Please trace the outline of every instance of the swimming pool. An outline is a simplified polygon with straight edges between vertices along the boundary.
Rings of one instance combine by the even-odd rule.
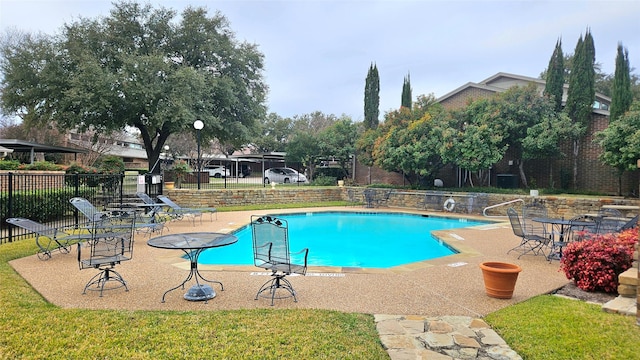
[[[289,227],[290,251],[295,252],[307,247],[309,251],[308,266],[319,266],[384,268],[451,255],[457,252],[431,235],[431,231],[459,228],[486,224],[486,222],[440,217],[428,217],[421,215],[397,213],[327,212],[314,212],[280,215],[273,215],[288,221]],[[253,265],[252,235],[250,226],[245,226],[234,233],[238,238],[238,242],[231,246],[207,250],[200,255],[199,264],[240,265]]]

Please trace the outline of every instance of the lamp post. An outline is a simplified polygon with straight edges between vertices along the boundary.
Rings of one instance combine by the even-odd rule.
[[[201,173],[201,159],[200,138],[200,133],[204,126],[204,123],[200,120],[196,120],[193,124],[193,125],[197,132],[197,185],[197,189],[200,190],[201,188],[200,171]]]
[[[170,148],[168,144],[167,146],[166,143],[163,147],[164,152],[162,153],[161,154],[161,155],[164,154],[164,158],[163,160],[164,166],[166,169],[168,160],[167,159],[169,155],[168,154]],[[162,164],[161,165],[161,172],[163,171]]]

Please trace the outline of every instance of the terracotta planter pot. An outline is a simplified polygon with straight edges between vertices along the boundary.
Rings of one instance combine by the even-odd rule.
[[[522,270],[520,266],[513,264],[501,262],[484,262],[480,264],[483,275],[486,292],[488,296],[501,299],[509,299],[512,297],[518,275]]]
[[[164,183],[166,188],[169,189],[174,189],[175,183],[173,182],[166,182]]]

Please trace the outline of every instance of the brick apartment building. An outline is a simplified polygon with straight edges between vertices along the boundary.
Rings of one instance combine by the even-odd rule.
[[[595,134],[609,126],[609,107],[611,99],[601,94],[596,93],[592,120],[588,128],[587,136],[581,140],[578,162],[578,180],[575,188],[582,190],[595,191],[612,195],[616,195],[618,191],[618,178],[615,168],[602,164],[598,158],[601,150],[598,144],[594,142]],[[478,83],[469,82],[442,96],[437,101],[447,109],[454,109],[466,106],[469,101],[493,96],[514,86],[526,86],[532,83],[536,85],[541,96],[545,86],[545,80],[500,72]],[[573,169],[572,152],[572,145],[570,141],[562,145],[562,152],[568,156],[554,160],[536,160],[528,161],[525,165],[525,171],[530,182],[541,188],[565,188],[571,185]],[[491,186],[499,185],[500,180],[511,179],[515,187],[519,186],[517,161],[508,151],[504,158],[495,165],[491,172]],[[438,176],[444,181],[446,187],[459,186],[462,182],[462,170],[450,166],[444,168]],[[622,195],[638,194],[639,171],[624,173],[622,180]],[[360,166],[361,170],[356,175],[356,183],[368,183],[383,182],[378,178],[379,169],[372,172],[370,180],[363,177],[368,170],[364,166]],[[394,183],[402,182],[402,178],[385,175],[385,180],[395,180]],[[568,87],[565,83],[563,98],[563,104],[566,100]]]

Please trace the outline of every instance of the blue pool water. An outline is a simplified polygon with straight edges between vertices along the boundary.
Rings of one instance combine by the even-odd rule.
[[[485,223],[471,220],[421,216],[412,214],[383,213],[317,212],[280,215],[275,216],[288,221],[289,227],[290,251],[295,252],[305,248],[309,248],[308,266],[315,266],[384,268],[456,254],[455,251],[431,235],[432,231],[480,225]],[[245,226],[234,233],[238,238],[238,242],[232,245],[203,251],[199,259],[199,264],[253,265],[252,235],[250,226]]]

